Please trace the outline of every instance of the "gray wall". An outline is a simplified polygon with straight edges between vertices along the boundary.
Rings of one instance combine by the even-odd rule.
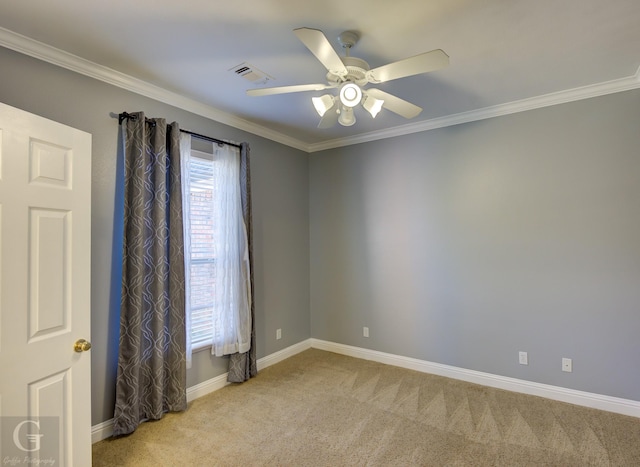
[[[640,401],[640,137],[640,90],[636,90],[407,136],[311,154],[310,159],[311,310],[311,337],[470,369]],[[561,357],[573,358],[573,373],[561,373]],[[519,350],[529,352],[529,366],[518,365]],[[371,338],[363,338],[362,326],[369,326]]]
[[[114,391],[117,357],[119,306],[120,219],[116,196],[119,128],[117,119],[110,117],[111,112],[143,110],[147,115],[178,121],[183,128],[216,137],[249,142],[252,152],[253,211],[254,231],[256,325],[258,358],[309,338],[309,249],[308,158],[305,153],[74,73],[0,47],[0,101],[7,104],[80,129],[92,134],[92,311],[92,421],[94,425],[113,417]],[[188,384],[191,386],[226,372],[226,359],[211,358],[205,351],[195,354],[193,367],[188,373]],[[275,341],[276,328],[282,328],[283,338]]]

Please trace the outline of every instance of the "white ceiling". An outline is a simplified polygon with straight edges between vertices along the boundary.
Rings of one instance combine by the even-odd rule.
[[[309,149],[337,141],[362,140],[428,128],[438,122],[464,121],[465,115],[491,115],[640,86],[638,70],[640,65],[640,0],[326,0],[239,0],[227,2],[204,0],[163,1],[159,0],[3,0],[0,4],[1,45],[24,51],[23,36],[159,87],[205,105],[221,115],[231,115],[245,126]],[[321,29],[341,55],[342,51],[335,38],[344,30],[358,30],[362,37],[350,54],[365,59],[372,68],[440,47],[450,56],[450,67],[434,72],[388,82],[377,87],[423,107],[423,113],[409,121],[384,109],[375,120],[362,110],[355,126],[317,130],[318,118],[309,99],[322,91],[248,98],[244,91],[255,86],[228,70],[245,61],[275,78],[268,87],[324,82],[326,70],[291,31],[299,26]]]

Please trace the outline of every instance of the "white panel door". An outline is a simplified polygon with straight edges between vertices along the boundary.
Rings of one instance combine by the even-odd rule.
[[[47,458],[38,460],[40,443],[56,438],[57,466],[91,466],[90,355],[87,347],[75,349],[74,345],[78,339],[90,340],[90,261],[91,135],[0,103],[0,426],[5,453],[0,453],[1,460],[16,447],[21,454],[20,462],[30,461],[32,465],[47,465]],[[47,420],[47,424],[38,425],[40,420]],[[58,424],[51,430],[51,420]]]

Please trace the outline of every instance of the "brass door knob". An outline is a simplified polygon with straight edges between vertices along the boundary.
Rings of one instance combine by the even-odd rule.
[[[83,352],[87,351],[92,348],[91,347],[91,343],[84,339],[80,339],[75,342],[74,347],[74,351],[77,352]]]

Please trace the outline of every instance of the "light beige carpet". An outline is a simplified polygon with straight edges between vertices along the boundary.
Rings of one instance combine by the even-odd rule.
[[[535,466],[640,466],[640,419],[486,387],[311,349],[261,371],[257,377],[244,384],[229,386],[192,402],[185,413],[167,415],[162,421],[144,423],[131,436],[103,441],[93,445],[93,466],[410,466]]]

